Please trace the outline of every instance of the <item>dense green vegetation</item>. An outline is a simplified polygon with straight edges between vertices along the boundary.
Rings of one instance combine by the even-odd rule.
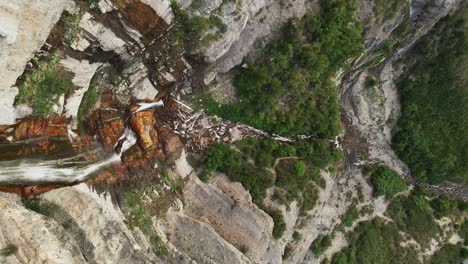
[[[274,224],[272,234],[274,238],[279,239],[282,237],[284,232],[286,228],[286,223],[284,222],[284,218],[282,212],[279,210],[269,209],[264,210],[272,217]]]
[[[410,264],[415,263],[419,263],[414,251],[408,248],[404,248],[400,246],[401,237],[398,229],[393,223],[386,223],[382,220],[378,218],[370,222],[361,222],[351,235],[349,239],[349,247],[334,256],[332,260],[332,264],[395,264],[406,263]]]
[[[60,96],[66,93],[69,89],[73,88],[73,84],[70,78],[59,72],[59,65],[58,63],[61,58],[59,52],[52,52],[46,60],[41,60],[41,61],[33,59],[32,63],[33,63],[35,67],[33,71],[27,73],[23,82],[18,86],[19,93],[14,104],[27,103],[33,108],[33,114],[37,116],[41,116],[45,117],[53,113],[53,107],[58,104]]]
[[[430,264],[459,264],[464,262],[462,261],[468,258],[468,250],[464,248],[459,245],[454,245],[448,244],[443,247],[443,248],[436,252],[430,260]]]
[[[399,197],[394,200],[389,207],[387,212],[394,221],[398,227],[398,229],[409,234],[419,243],[423,246],[428,246],[431,238],[435,236],[439,231],[438,227],[432,214],[432,209],[426,199],[424,194],[418,193],[407,197]]]
[[[424,37],[417,43],[405,63],[409,65],[398,85],[401,94],[402,114],[398,125],[399,129],[393,140],[393,146],[396,152],[409,167],[413,175],[430,183],[437,184],[447,179],[468,184],[468,129],[466,119],[468,94],[467,85],[468,45],[466,16],[465,19],[455,15],[441,20],[428,36]]]
[[[400,175],[396,172],[387,166],[383,165],[376,165],[374,166],[369,166],[364,170],[366,174],[370,176],[370,180],[373,187],[374,193],[375,196],[379,196],[384,195],[388,198],[393,198],[397,193],[402,192],[408,189],[406,183]]]
[[[409,197],[398,197],[394,199],[387,209],[387,213],[393,220],[400,230],[408,234],[416,240],[421,246],[425,247],[429,245],[431,238],[437,236],[441,231],[435,220],[444,217],[450,217],[455,219],[461,215],[466,209],[466,203],[454,200],[443,195],[435,195],[419,188],[416,188]],[[464,239],[467,226],[463,224],[457,230]]]
[[[258,204],[262,204],[262,201],[266,194],[266,189],[273,186],[274,180],[273,175],[264,168],[258,168],[248,162],[246,157],[226,144],[214,143],[205,152],[204,172],[201,179],[207,181],[210,173],[216,170],[225,173],[231,180],[241,182],[244,187],[248,190],[252,196],[253,201]]]
[[[361,28],[354,16],[355,10],[354,2],[345,0],[328,0],[320,2],[322,9],[319,15],[315,14],[307,14],[302,20],[292,19],[283,29],[281,37],[267,46],[258,60],[254,63],[248,63],[248,68],[240,68],[234,83],[240,100],[236,103],[221,105],[209,98],[204,106],[210,111],[230,120],[240,121],[262,129],[285,135],[307,134],[322,138],[331,138],[339,133],[339,113],[337,99],[337,89],[333,81],[338,69],[347,67],[351,59],[360,54],[362,50]]]

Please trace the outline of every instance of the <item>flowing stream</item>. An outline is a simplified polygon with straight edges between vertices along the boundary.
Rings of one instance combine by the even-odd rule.
[[[0,161],[0,185],[33,185],[49,183],[60,183],[67,184],[81,182],[87,179],[100,170],[114,164],[120,163],[122,154],[136,144],[137,140],[137,136],[128,125],[115,145],[113,149],[118,149],[117,146],[120,145],[120,150],[117,150],[114,154],[105,156],[103,149],[99,144],[95,144],[86,152],[71,157],[50,159],[26,158],[3,161]],[[158,106],[163,106],[162,100],[154,103],[140,103],[138,109],[133,112],[133,114]],[[14,145],[20,145],[24,143],[15,143],[13,144],[0,145],[0,152],[6,151]],[[97,160],[88,160],[84,158],[86,155],[93,156],[104,157]]]

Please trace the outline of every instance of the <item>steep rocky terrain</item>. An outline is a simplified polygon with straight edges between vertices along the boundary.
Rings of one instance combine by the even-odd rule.
[[[270,43],[280,42],[282,28],[292,18],[328,18],[320,1],[292,0],[78,0],[16,1],[0,0],[0,135],[0,208],[0,263],[322,263],[353,263],[349,253],[361,238],[377,230],[386,234],[385,240],[393,241],[386,228],[399,235],[386,257],[400,263],[428,263],[448,246],[466,247],[466,234],[468,190],[464,185],[448,182],[432,185],[412,176],[410,170],[392,149],[392,138],[401,110],[397,83],[405,68],[402,62],[417,42],[445,16],[466,11],[466,3],[459,0],[356,0],[355,16],[362,28],[359,56],[348,56],[333,72],[341,121],[341,133],[324,139],[319,135],[278,135],[274,129],[259,130],[254,125],[221,118],[202,108],[214,99],[217,106],[238,101],[238,75],[258,61],[268,61]],[[384,165],[405,179],[395,193],[380,195],[375,179],[377,165]],[[292,171],[298,178],[311,174],[312,182],[281,183],[282,176],[293,177]],[[288,110],[289,94],[274,102]],[[274,183],[252,185],[250,180],[258,177]],[[33,167],[28,161],[42,158],[41,166]],[[311,151],[304,150],[303,142],[314,144]],[[406,210],[408,217],[402,220],[399,208]],[[413,209],[413,201],[420,205],[428,210]],[[319,60],[315,67],[329,64]],[[332,1],[340,8],[344,1]],[[41,174],[43,167],[51,172]],[[375,83],[369,84],[371,75]]]

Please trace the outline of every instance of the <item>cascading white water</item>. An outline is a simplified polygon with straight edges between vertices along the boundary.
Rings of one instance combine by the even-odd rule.
[[[126,127],[121,136],[114,147],[115,150],[120,143],[120,150],[104,159],[97,161],[84,160],[83,157],[86,153],[80,154],[76,156],[67,158],[51,160],[27,159],[23,159],[8,161],[0,161],[0,184],[28,185],[48,183],[72,183],[84,181],[90,177],[94,173],[113,164],[121,162],[122,154],[136,144],[137,140],[137,136],[130,127]],[[132,114],[158,106],[164,106],[162,100],[154,103],[143,103],[139,104],[139,108]],[[89,153],[94,152],[99,152],[103,149],[99,148],[91,149]]]

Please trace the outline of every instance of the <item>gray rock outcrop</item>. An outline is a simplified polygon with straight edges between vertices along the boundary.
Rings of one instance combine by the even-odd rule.
[[[13,105],[14,100],[18,90],[12,87],[15,83],[17,78],[23,73],[26,64],[43,45],[47,38],[51,29],[59,19],[62,12],[71,2],[71,0],[51,0],[37,1],[19,0],[15,1],[5,0],[0,0],[0,98],[2,98],[0,105],[0,124],[10,124],[15,123],[16,116]]]

